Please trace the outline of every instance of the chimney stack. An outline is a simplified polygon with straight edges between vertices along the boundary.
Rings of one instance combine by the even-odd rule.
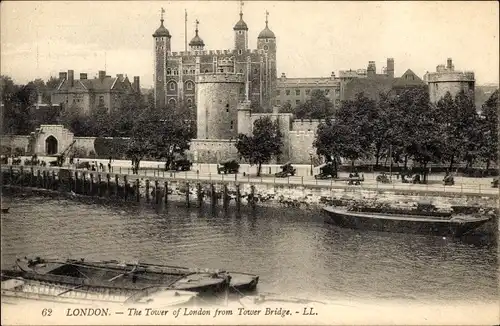
[[[62,80],[67,78],[67,72],[59,72],[59,80],[62,81]]]
[[[98,74],[98,78],[102,80],[106,77],[106,71],[99,71]]]
[[[452,62],[452,58],[448,58],[447,61],[447,67],[445,67],[449,70],[452,70],[453,67]]]
[[[369,61],[367,69],[367,77],[375,77],[376,73],[376,68],[375,61]]]
[[[140,77],[138,76],[134,76],[134,80],[133,84],[134,90],[138,93],[140,93]]]
[[[80,80],[86,80],[87,78],[87,73],[80,73]]]
[[[121,74],[117,74],[116,76],[119,80],[121,83],[123,80],[123,76],[125,75]]]
[[[70,83],[70,87],[73,87],[74,85],[74,70],[68,70],[68,79]]]
[[[393,58],[389,58],[387,59],[387,63],[386,72],[388,77],[390,78],[394,78],[394,60]]]

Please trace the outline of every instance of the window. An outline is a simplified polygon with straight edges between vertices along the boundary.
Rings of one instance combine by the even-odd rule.
[[[295,101],[297,106],[298,105],[300,104],[300,100],[297,100]]]
[[[238,34],[241,35],[243,34],[243,31],[239,30],[241,31],[238,31]]]
[[[186,89],[188,90],[192,90],[193,88],[193,83],[189,81],[186,83]]]
[[[178,70],[176,69],[174,69],[173,73],[175,74],[173,75],[178,75]]]
[[[170,82],[169,85],[169,89],[171,90],[175,90],[175,82]]]
[[[310,95],[310,90],[308,89],[305,91],[306,95]]]
[[[188,107],[191,108],[192,106],[192,100],[190,97],[187,101]]]
[[[329,89],[325,89],[325,95],[328,95],[329,93]]]
[[[266,45],[263,47],[265,51],[268,51],[269,47]],[[267,40],[266,39],[266,41],[267,41]]]
[[[238,50],[238,54],[241,55],[242,54],[242,50],[240,50],[242,49]]]
[[[192,69],[189,71],[191,72],[189,73],[194,75],[195,74],[195,70],[193,69]]]
[[[280,100],[276,100],[276,104],[279,105],[281,104],[281,101]]]
[[[281,91],[280,93],[280,90],[276,90],[276,95],[280,95]]]
[[[301,95],[300,94],[300,90],[295,90],[296,97],[297,96]]]
[[[268,43],[269,41],[269,39],[265,39],[267,40],[264,42]]]
[[[104,102],[104,96],[99,96],[99,102]]]
[[[230,129],[233,130],[234,125],[233,121],[230,121]]]
[[[286,95],[289,96],[290,94],[290,90],[286,90]]]
[[[186,68],[184,71],[183,69],[183,74],[188,74],[188,70]]]
[[[258,69],[256,67],[254,70],[254,74],[257,74],[258,73]]]
[[[209,72],[208,69],[204,69],[206,70],[203,72],[208,73]]]
[[[167,68],[167,75],[171,75],[172,71],[171,72],[171,68]]]
[[[243,73],[243,69],[240,69],[239,72],[242,73]]]
[[[226,104],[226,112],[229,112],[229,104]]]

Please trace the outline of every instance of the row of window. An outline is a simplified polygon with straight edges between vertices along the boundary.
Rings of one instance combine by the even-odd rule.
[[[168,105],[175,106],[176,106],[177,102],[176,99],[172,98],[171,97],[168,101]],[[193,99],[189,98],[186,101],[188,107],[191,108],[193,105]]]
[[[174,68],[173,71],[171,68],[167,68],[167,76],[178,76],[178,70]],[[193,69],[189,70],[183,70],[183,73],[186,75],[193,75],[195,74],[195,70]],[[253,71],[254,74],[258,74],[259,72],[259,71],[256,67]],[[208,73],[210,72],[207,68],[206,70],[205,68],[204,73]],[[218,72],[223,72],[222,68],[219,68]],[[241,69],[240,68],[239,73],[243,73],[243,69]]]
[[[276,100],[276,105],[280,105],[282,104],[281,100]],[[339,105],[340,103],[340,99],[336,99],[335,102],[336,105]],[[301,103],[300,100],[295,100],[295,104],[298,105]],[[289,100],[285,101],[284,100],[283,104],[286,103],[291,103],[291,101]]]
[[[170,81],[169,83],[168,81],[168,89],[171,90],[176,90],[177,84],[178,83],[174,81]],[[194,88],[194,83],[191,81],[187,81],[186,83],[185,81],[186,89],[189,90],[193,90]]]
[[[296,89],[295,91],[295,95],[298,96],[302,95],[301,94],[301,90],[300,89]],[[286,88],[285,93],[288,97],[291,93],[291,90],[287,89]],[[311,89],[306,89],[305,91],[305,95],[310,95]],[[323,90],[326,96],[327,95],[328,95],[330,91],[330,89],[325,89]],[[281,90],[276,90],[276,95],[281,95]],[[340,94],[340,92],[337,88],[335,91],[336,96]]]

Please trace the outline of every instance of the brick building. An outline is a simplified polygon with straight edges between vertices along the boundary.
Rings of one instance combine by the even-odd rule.
[[[60,82],[58,86],[51,96],[51,102],[54,104],[59,104],[63,110],[70,109],[78,111],[83,114],[89,114],[98,107],[102,106],[110,110],[120,108],[123,99],[128,95],[136,93],[140,93],[140,79],[136,75],[132,84],[124,74],[119,74],[114,77],[107,75],[105,71],[99,71],[98,76],[92,79],[88,79],[87,73],[80,73],[79,79],[75,79],[74,70],[68,70],[68,72],[59,72],[59,78]]]

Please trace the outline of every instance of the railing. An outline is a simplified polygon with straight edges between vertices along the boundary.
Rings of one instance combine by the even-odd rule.
[[[396,179],[389,183],[377,183],[375,174],[368,174],[364,175],[364,181],[359,185],[352,185],[345,181],[330,179],[319,180],[312,177],[296,176],[290,176],[282,178],[267,174],[264,174],[258,177],[254,175],[246,174],[230,174],[202,173],[198,171],[186,171],[182,172],[166,171],[158,169],[140,170],[138,174],[132,174],[132,169],[119,167],[112,168],[112,172],[100,171],[90,171],[86,169],[77,169],[62,167],[73,172],[84,173],[89,179],[91,174],[95,176],[99,175],[104,176],[110,175],[121,176],[127,176],[130,181],[134,180],[155,179],[159,181],[173,181],[196,182],[205,181],[217,183],[222,182],[257,184],[264,184],[278,186],[298,186],[312,188],[344,189],[346,191],[388,191],[414,193],[429,193],[471,195],[479,195],[489,197],[499,197],[499,189],[492,187],[490,183],[469,184],[474,178],[455,178],[456,182],[454,186],[447,186],[440,183],[421,184],[403,183]],[[21,171],[35,170],[44,171],[58,171],[61,167],[51,167],[6,165],[2,165],[2,171],[6,170]],[[489,182],[493,178],[488,178]]]

